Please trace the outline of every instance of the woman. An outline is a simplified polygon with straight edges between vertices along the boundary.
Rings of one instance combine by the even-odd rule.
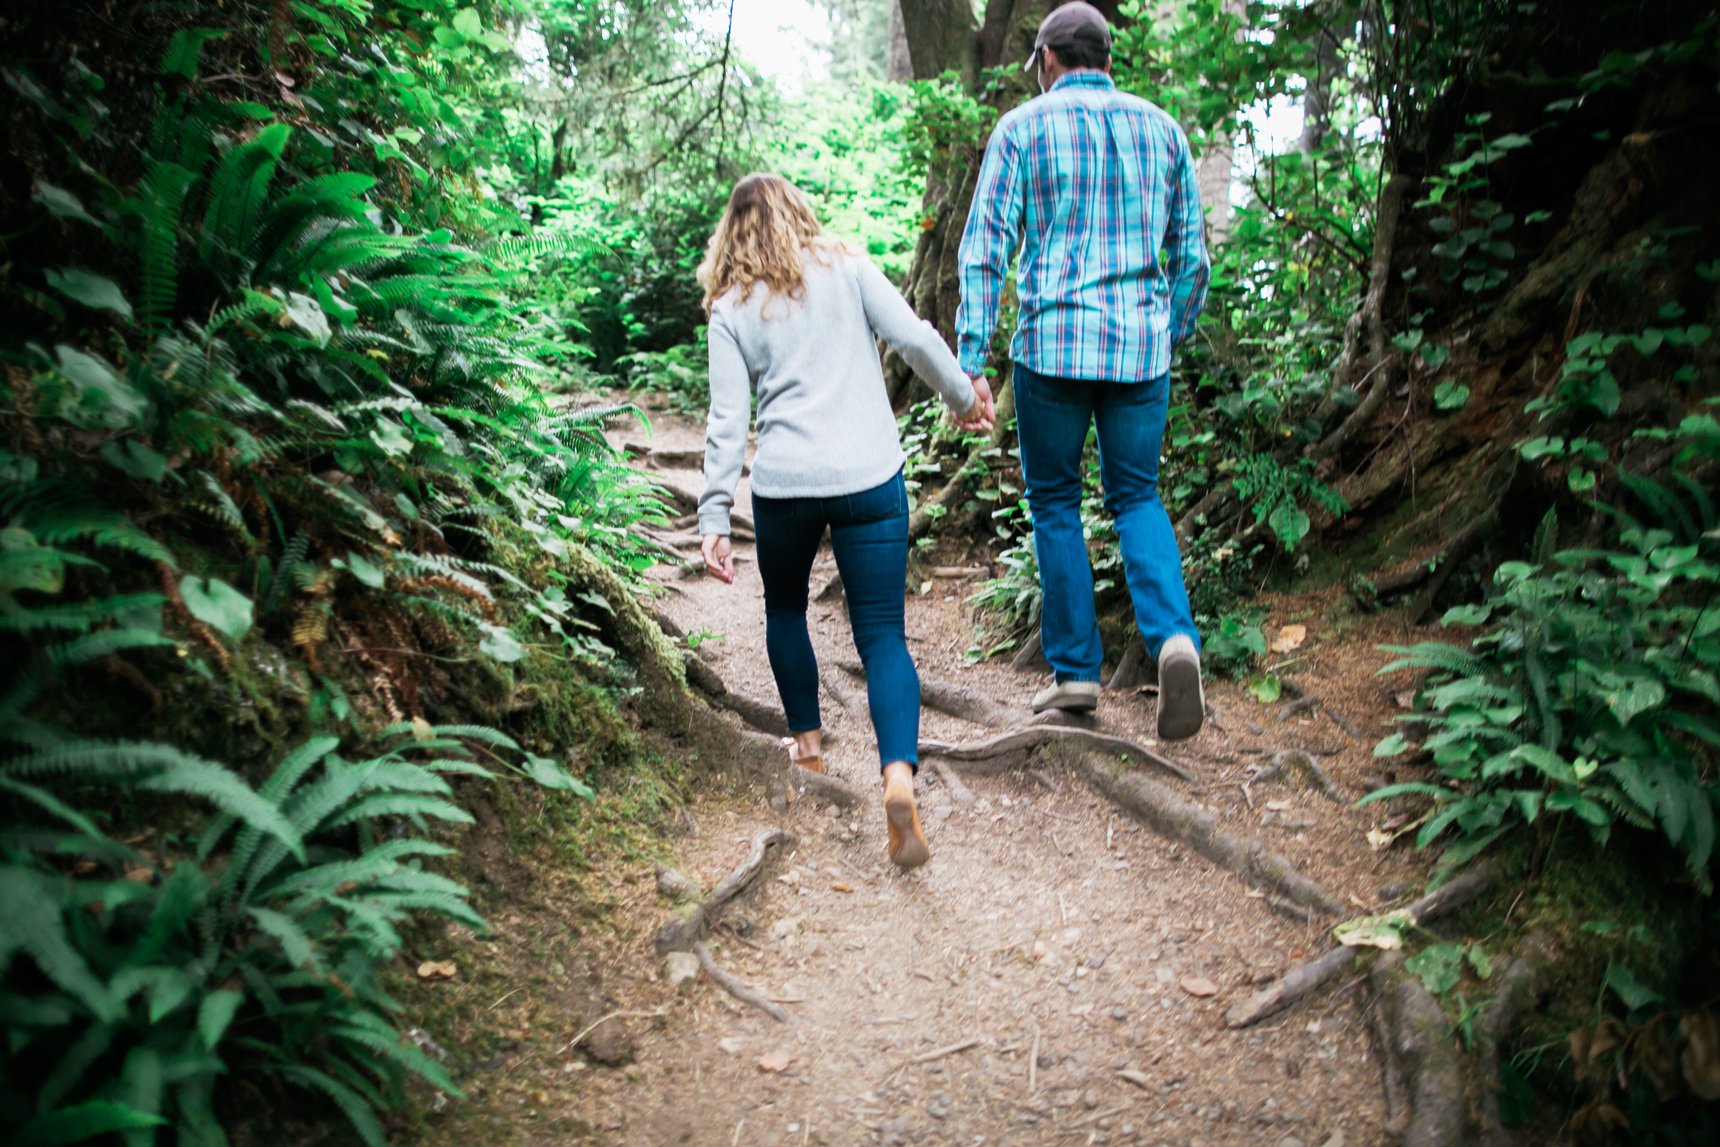
[[[854,640],[867,672],[869,707],[879,747],[891,861],[903,869],[918,867],[930,858],[913,799],[919,724],[919,682],[904,640],[904,599],[908,537],[908,505],[897,429],[883,380],[875,336],[882,337],[935,389],[964,429],[990,429],[994,412],[984,379],[968,380],[936,330],[918,317],[879,271],[850,245],[824,235],[808,201],[793,185],[775,174],[756,173],[738,181],[697,272],[709,318],[711,404],[699,514],[706,568],[731,585],[730,512],[747,442],[751,391],[757,391],[758,445],[751,476],[758,565],[764,585],[769,659],[793,738],[787,742],[792,762],[822,773],[817,667],[805,619],[811,566],[827,526],[844,588]]]

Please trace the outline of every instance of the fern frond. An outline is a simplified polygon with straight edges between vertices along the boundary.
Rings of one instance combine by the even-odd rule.
[[[195,482],[199,485],[206,500],[194,500],[193,504],[233,529],[245,543],[249,544],[253,541],[242,514],[237,505],[215,476],[206,471],[197,471],[194,476]]]
[[[18,607],[0,612],[0,631],[27,633],[44,630],[87,631],[99,625],[114,621],[132,611],[158,609],[166,599],[156,594],[114,595],[103,599],[29,609]]]
[[[279,606],[292,584],[292,570],[300,563],[304,561],[309,549],[310,536],[301,528],[294,535],[285,548],[275,571],[270,588],[259,611],[259,617],[266,616]]]
[[[66,934],[59,892],[47,876],[18,866],[0,867],[0,903],[6,904],[6,911],[0,914],[0,967],[21,951],[31,957],[40,971],[102,1021],[115,1021],[124,1013],[124,1006],[94,974],[83,956],[71,945]]]
[[[187,195],[196,177],[194,172],[176,163],[150,161],[140,187],[142,236],[140,245],[142,289],[138,311],[145,331],[150,334],[160,333],[170,325],[177,296],[177,252],[180,220]]]
[[[332,829],[361,820],[384,816],[403,816],[417,818],[428,816],[458,823],[473,823],[472,815],[449,802],[425,795],[398,793],[376,793],[361,798],[329,821],[325,827]]]
[[[35,1115],[9,1141],[17,1147],[54,1147],[85,1142],[100,1137],[127,1131],[142,1131],[166,1125],[168,1121],[157,1115],[140,1111],[121,1103],[106,1101],[94,1101]]]
[[[1488,662],[1472,652],[1445,643],[1435,642],[1423,642],[1410,647],[1382,645],[1377,647],[1384,652],[1402,654],[1401,658],[1378,670],[1376,675],[1388,673],[1400,668],[1431,668],[1462,676],[1482,676],[1488,671]]]

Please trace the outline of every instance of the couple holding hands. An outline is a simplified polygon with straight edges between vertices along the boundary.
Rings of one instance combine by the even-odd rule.
[[[844,588],[854,640],[864,666],[882,770],[890,860],[908,870],[931,856],[914,804],[921,689],[903,632],[909,507],[895,417],[885,389],[876,339],[886,341],[941,398],[958,427],[990,430],[996,413],[984,366],[1007,276],[1017,251],[1018,326],[1010,350],[1020,453],[1043,590],[1042,647],[1055,681],[1033,698],[1033,709],[1092,710],[1097,704],[1103,655],[1081,519],[1082,454],[1090,428],[1096,426],[1106,510],[1114,517],[1138,628],[1159,669],[1158,733],[1166,741],[1194,736],[1204,720],[1198,636],[1190,611],[1176,539],[1156,488],[1172,347],[1192,334],[1209,279],[1203,216],[1186,136],[1162,109],[1117,90],[1109,77],[1111,32],[1098,10],[1078,1],[1055,9],[1040,27],[1030,61],[1043,93],[1004,116],[991,133],[960,247],[956,355],[863,253],[823,232],[807,199],[782,177],[759,172],[738,181],[697,272],[709,313],[710,393],[700,527],[708,572],[733,583],[729,522],[756,388],[758,443],[751,481],[758,565],[764,589],[769,660],[793,737],[788,751],[798,766],[822,772],[817,668],[805,621],[811,567],[827,528]]]

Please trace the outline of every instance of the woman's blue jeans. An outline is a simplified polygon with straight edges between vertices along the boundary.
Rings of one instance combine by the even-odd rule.
[[[844,590],[853,637],[867,675],[869,707],[882,765],[904,760],[917,768],[920,694],[918,674],[906,647],[904,621],[909,506],[901,472],[881,485],[855,494],[823,498],[773,498],[752,496],[757,558],[764,587],[768,655],[790,729],[796,733],[821,728],[816,660],[807,629],[808,583],[813,562],[827,526]]]
[[[1137,383],[1076,380],[1041,375],[1017,362],[1013,375],[1019,441],[1043,592],[1041,635],[1043,651],[1059,681],[1099,681],[1104,654],[1095,617],[1093,578],[1081,521],[1082,455],[1090,426],[1096,425],[1105,508],[1114,519],[1137,625],[1149,654],[1155,658],[1167,637],[1184,632],[1200,645],[1183,578],[1179,548],[1158,491],[1158,470],[1168,405],[1168,376]]]

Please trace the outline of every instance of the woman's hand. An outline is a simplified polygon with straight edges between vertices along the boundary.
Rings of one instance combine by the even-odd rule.
[[[995,423],[995,404],[987,379],[982,375],[972,377],[971,381],[975,394],[974,402],[965,412],[959,415],[952,413],[951,418],[960,429],[971,432],[990,431]]]
[[[734,564],[730,536],[724,535],[708,534],[703,536],[702,553],[707,571],[727,584],[734,584]]]

